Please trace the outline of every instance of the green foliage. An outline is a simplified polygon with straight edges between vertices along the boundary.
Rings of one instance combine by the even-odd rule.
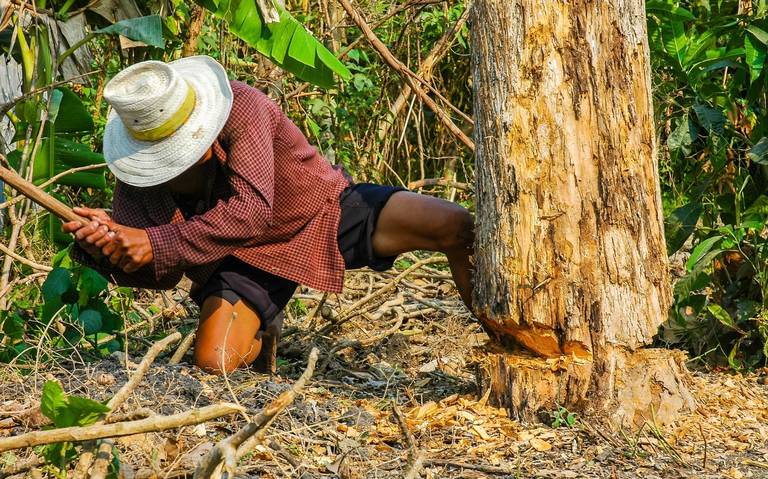
[[[660,339],[664,342],[686,347],[695,355],[724,361],[734,369],[766,364],[768,349],[765,320],[768,315],[768,256],[765,224],[768,219],[767,199],[764,195],[768,182],[768,106],[763,92],[768,82],[765,68],[768,40],[766,10],[758,5],[751,14],[739,11],[739,1],[717,2],[653,0],[647,3],[649,38],[654,76],[654,98],[664,146],[660,163],[665,211],[668,252],[675,258],[686,258],[685,271],[674,286],[674,304],[669,321],[662,329]]]
[[[558,428],[564,426],[570,428],[575,426],[577,421],[577,417],[576,413],[569,411],[566,407],[559,406],[558,409],[550,413],[551,423],[551,428]]]
[[[284,9],[274,5],[279,14],[279,22],[266,22],[255,0],[196,0],[200,5],[213,12],[218,17],[227,21],[230,31],[243,40],[277,65],[301,79],[324,88],[331,88],[335,86],[334,73],[346,80],[351,76],[349,70],[323,45],[307,32],[305,28]]]
[[[64,250],[53,260],[54,268],[48,275],[40,290],[40,296],[12,297],[13,308],[0,313],[0,326],[9,337],[0,348],[0,361],[15,361],[23,363],[47,358],[47,351],[52,349],[64,354],[79,346],[87,343],[91,351],[104,356],[123,347],[120,338],[106,340],[102,339],[122,329],[123,325],[122,311],[124,307],[122,299],[116,302],[109,296],[107,280],[94,270],[75,263],[68,257],[68,250]],[[129,301],[132,296],[129,288],[119,296]],[[44,349],[36,351],[41,336],[45,336]]]
[[[118,34],[135,41],[140,41],[154,47],[163,48],[164,44],[163,32],[161,18],[157,15],[151,15],[149,16],[127,19],[117,22],[109,26],[95,31],[95,33],[112,34]]]
[[[42,414],[52,421],[55,429],[76,426],[85,426],[95,423],[106,413],[110,411],[109,407],[104,404],[85,398],[65,394],[60,384],[52,379],[44,383],[40,406]],[[65,477],[66,468],[77,456],[78,445],[71,442],[63,442],[42,447],[42,455],[49,467],[59,469],[53,473],[63,472]]]

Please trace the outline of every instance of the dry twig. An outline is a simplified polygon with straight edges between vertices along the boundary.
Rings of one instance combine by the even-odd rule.
[[[117,409],[119,409],[131,393],[138,385],[158,355],[171,344],[177,341],[181,338],[181,334],[176,332],[157,342],[148,350],[137,369],[127,382],[121,388],[110,400],[107,405],[111,409],[98,424],[108,423]],[[102,449],[108,447],[101,444],[96,455],[96,459],[91,469],[90,464],[93,458],[92,448],[88,448],[80,457],[76,469],[75,477],[80,477],[79,474],[84,475],[90,468],[93,472],[91,477],[103,478],[106,473],[109,460],[108,455],[105,461]],[[101,471],[105,471],[101,474],[97,474]],[[111,451],[111,444],[108,449]]]
[[[472,464],[463,462],[439,459],[426,459],[425,464],[432,466],[452,467],[483,472],[491,474],[514,474],[514,471],[509,468],[479,464]]]
[[[228,415],[242,412],[242,408],[234,404],[228,403],[221,403],[168,416],[162,415],[153,416],[146,419],[121,423],[80,426],[40,431],[35,431],[16,436],[0,439],[0,452],[27,447],[64,442],[79,442],[107,438],[112,438],[144,433],[162,431],[197,424]]]
[[[155,343],[147,352],[136,370],[129,380],[110,400],[106,405],[111,409],[104,418],[104,422],[108,422],[111,416],[125,401],[137,386],[144,376],[155,359],[165,348],[181,339],[181,334],[176,332]]]
[[[411,273],[428,264],[444,263],[448,260],[443,256],[435,256],[423,259],[415,263],[405,270],[400,273],[381,288],[366,296],[357,301],[343,312],[339,316],[335,321],[323,328],[320,332],[321,335],[326,335],[331,331],[355,316],[365,313],[366,311],[363,306],[373,300],[390,292],[395,290],[400,282]]]
[[[290,390],[284,392],[267,406],[244,427],[240,431],[216,444],[212,451],[201,461],[195,472],[194,478],[219,478],[223,460],[223,467],[229,473],[229,477],[234,477],[238,459],[248,452],[253,446],[262,440],[262,432],[268,427],[278,414],[291,404],[296,396],[301,390],[312,375],[318,358],[318,350],[314,347],[309,356],[307,367],[303,373]]]
[[[424,455],[418,451],[415,440],[409,428],[408,427],[404,417],[395,403],[392,407],[393,414],[399,426],[408,446],[408,467],[404,477],[406,479],[414,479],[418,477],[420,469],[422,468],[424,460]]]
[[[193,331],[186,336],[180,344],[169,361],[169,364],[175,365],[180,363],[186,353],[191,347],[194,342],[196,335],[197,334]]]
[[[414,73],[404,64],[399,59],[395,58],[386,46],[376,35],[360,14],[350,2],[349,0],[338,0],[339,2],[362,31],[376,51],[378,52],[388,65],[397,71],[408,85],[419,97],[436,115],[439,119],[448,129],[454,135],[471,150],[475,151],[475,144],[453,121],[447,113],[426,93],[422,87],[425,83],[419,76]],[[429,85],[428,86],[437,96],[442,96]]]
[[[0,471],[0,479],[4,479],[8,477],[13,476],[27,472],[31,469],[36,468],[45,464],[45,462],[42,458],[38,458],[34,458],[22,463],[14,465]]]

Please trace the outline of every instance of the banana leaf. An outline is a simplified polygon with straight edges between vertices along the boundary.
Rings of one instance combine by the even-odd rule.
[[[228,22],[230,31],[250,45],[277,65],[301,79],[324,88],[331,88],[335,86],[334,73],[345,80],[351,79],[351,72],[323,44],[316,39],[295,19],[284,9],[276,5],[280,15],[280,22],[270,23],[265,22],[255,0],[195,0],[199,5],[211,11],[218,17]]]

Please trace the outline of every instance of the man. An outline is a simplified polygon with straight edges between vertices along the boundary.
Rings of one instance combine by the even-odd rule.
[[[274,365],[276,341],[281,325],[280,314],[299,284],[330,292],[341,292],[345,269],[368,267],[379,271],[391,268],[397,255],[412,250],[440,251],[447,255],[458,290],[468,307],[471,300],[471,264],[473,219],[466,210],[452,203],[387,186],[352,183],[348,176],[324,160],[274,102],[258,90],[237,81],[229,81],[223,68],[210,57],[196,56],[167,63],[152,61],[135,64],[116,75],[105,87],[104,96],[112,108],[104,134],[104,157],[118,181],[114,193],[112,219],[101,210],[76,207],[75,212],[92,220],[89,224],[65,223],[64,231],[73,233],[79,247],[74,256],[123,285],[159,289],[172,289],[185,273],[195,283],[191,296],[200,306],[201,314],[194,352],[195,364],[217,374],[259,361]]]

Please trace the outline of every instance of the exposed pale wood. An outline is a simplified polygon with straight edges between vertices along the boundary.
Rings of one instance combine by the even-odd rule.
[[[475,135],[477,150],[476,186],[477,216],[476,240],[475,311],[487,329],[503,342],[514,341],[543,358],[577,358],[563,371],[552,372],[545,361],[501,355],[492,360],[490,371],[492,397],[522,416],[557,402],[622,416],[614,424],[634,421],[633,411],[617,409],[618,398],[632,396],[635,378],[619,367],[629,367],[641,377],[642,359],[649,359],[648,370],[663,375],[672,370],[665,360],[652,361],[637,350],[649,344],[667,313],[671,298],[659,187],[650,90],[649,57],[643,0],[628,0],[536,2],[532,0],[476,0],[471,16],[472,28]],[[689,400],[679,410],[692,407]]]
[[[485,367],[492,402],[506,406],[519,419],[526,421],[534,419],[538,410],[554,411],[560,406],[604,417],[616,428],[634,429],[646,422],[665,426],[679,418],[680,414],[691,412],[696,408],[696,403],[687,386],[689,377],[685,365],[685,355],[679,352],[662,349],[639,349],[633,352],[622,348],[613,352],[612,384],[607,385],[611,399],[605,403],[589,396],[593,374],[597,374],[591,361],[578,361],[567,357],[547,360],[527,355],[496,352],[489,355]]]

